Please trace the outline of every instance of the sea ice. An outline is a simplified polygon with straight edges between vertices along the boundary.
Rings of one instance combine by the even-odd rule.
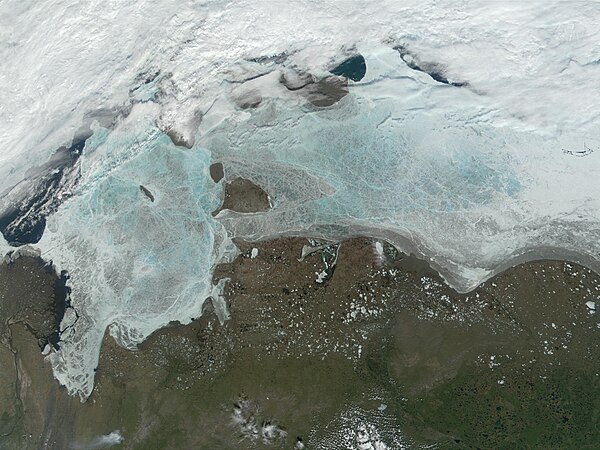
[[[131,119],[111,134],[106,143],[88,156],[77,194],[66,202],[57,213],[49,218],[47,230],[39,244],[44,258],[51,260],[59,270],[69,270],[72,309],[62,322],[61,349],[48,355],[53,364],[55,376],[74,393],[87,398],[93,386],[93,371],[97,364],[101,341],[107,327],[121,345],[133,348],[155,330],[173,320],[185,323],[201,314],[202,302],[212,296],[217,315],[224,320],[227,316],[226,307],[220,299],[221,284],[212,286],[211,276],[214,265],[234,249],[222,226],[212,218],[211,212],[218,207],[220,186],[211,182],[208,173],[210,155],[204,150],[182,150],[174,147],[166,136],[155,129],[146,120],[151,107],[140,106]],[[144,185],[155,197],[153,202],[138,188]]]
[[[270,0],[227,2],[168,1],[76,2],[6,0],[0,4],[0,99],[0,212],[7,210],[57,148],[76,142],[81,127],[93,130],[78,162],[79,177],[69,188],[69,196],[47,220],[47,227],[37,249],[59,269],[69,271],[74,310],[64,316],[62,349],[49,355],[57,379],[84,399],[91,392],[100,344],[107,327],[120,344],[132,348],[157,328],[173,320],[187,321],[199,314],[205,297],[212,296],[221,320],[228,315],[211,280],[213,265],[235,253],[230,238],[256,239],[300,234],[332,240],[365,233],[427,258],[457,290],[466,291],[515,261],[538,257],[568,257],[598,269],[600,248],[600,188],[597,172],[600,144],[599,8],[595,2],[503,2],[472,0],[456,5],[437,1],[355,0],[322,2]],[[211,182],[208,167],[222,161],[228,180],[240,176],[256,182],[268,192],[272,209],[251,215],[222,210],[214,219],[211,212],[218,207],[223,185]],[[299,84],[324,80],[337,65],[360,53],[366,71],[348,82],[348,93],[330,108],[319,108],[308,102]],[[192,149],[175,148],[165,133],[181,136]],[[10,251],[5,241],[0,239],[0,251]]]

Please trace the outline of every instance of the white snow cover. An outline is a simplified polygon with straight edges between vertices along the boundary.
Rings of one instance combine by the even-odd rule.
[[[210,281],[213,265],[232,253],[231,236],[255,239],[286,234],[338,237],[366,232],[427,256],[457,290],[471,289],[512,258],[537,248],[564,250],[593,265],[600,254],[600,88],[600,9],[596,2],[376,1],[255,0],[251,1],[60,1],[6,0],[0,6],[0,206],[7,193],[61,146],[68,144],[83,125],[95,130],[80,160],[82,177],[74,195],[51,217],[39,247],[43,256],[71,274],[72,302],[80,318],[67,314],[61,350],[50,355],[56,377],[73,393],[85,398],[91,393],[100,342],[107,326],[121,344],[132,348],[155,329],[173,320],[187,321],[200,313],[203,300],[220,292]],[[355,50],[367,59],[367,75],[337,105],[321,111],[307,105],[305,98],[278,83],[282,73],[309,71],[318,77]],[[208,170],[211,161],[223,161],[228,177],[246,176],[267,189],[274,209],[262,214],[241,214],[225,211],[213,218],[223,187],[211,183]],[[421,67],[436,71],[464,87],[447,86],[406,65],[395,46],[403,46]],[[174,129],[196,145],[190,150],[174,147],[161,131]],[[127,116],[114,127],[99,119],[98,111]],[[239,109],[242,99],[262,100],[256,109]],[[139,191],[143,184],[155,197],[153,202]],[[256,58],[279,55],[276,61],[254,62]]]

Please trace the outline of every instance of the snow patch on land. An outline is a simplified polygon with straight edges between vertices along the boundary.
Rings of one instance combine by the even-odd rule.
[[[37,248],[61,270],[69,271],[75,317],[66,317],[61,351],[49,354],[57,379],[83,398],[90,394],[101,340],[107,326],[122,345],[132,347],[170,320],[186,321],[200,313],[203,300],[212,295],[223,319],[228,315],[211,280],[213,265],[234,252],[230,238],[257,239],[297,233],[332,239],[366,233],[429,258],[453,286],[462,291],[471,289],[511,259],[538,247],[568,250],[596,261],[600,250],[600,188],[596,169],[600,152],[580,150],[600,148],[600,29],[600,10],[595,2],[504,3],[473,0],[460,3],[385,0],[377,2],[326,0],[317,6],[310,0],[173,1],[127,0],[119,2],[6,0],[0,4],[0,99],[0,204],[62,145],[69,145],[86,125],[95,133],[80,159],[81,178],[69,197],[47,221],[47,229]],[[307,103],[306,97],[279,82],[286,73],[317,80],[328,75],[327,70],[357,51],[365,57],[368,71],[360,82],[349,82],[349,93],[331,108],[319,109]],[[272,207],[268,212],[246,215],[223,211],[216,220],[210,213],[218,207],[222,187],[209,183],[208,168],[212,160],[222,161],[229,175],[244,176],[266,187]],[[174,147],[163,132],[172,132],[196,144],[190,151]],[[399,56],[398,48],[406,49],[423,70],[414,70]],[[440,83],[426,69],[462,83],[462,88]],[[141,184],[154,196],[152,203],[139,192]],[[0,252],[9,251],[5,241],[0,239]]]

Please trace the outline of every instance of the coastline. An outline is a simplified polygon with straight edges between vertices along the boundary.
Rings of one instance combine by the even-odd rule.
[[[444,411],[425,409],[422,394],[447,389],[470,373],[477,373],[480,380],[504,376],[508,387],[510,373],[495,375],[496,367],[489,368],[489,355],[510,354],[514,358],[501,364],[515,364],[530,344],[540,362],[518,377],[549,377],[560,360],[587,372],[590,363],[576,359],[597,344],[586,338],[565,351],[557,344],[556,356],[544,354],[544,340],[536,334],[556,331],[548,324],[555,323],[563,336],[569,322],[592,323],[572,330],[573,335],[595,333],[594,317],[584,306],[589,297],[584,289],[574,290],[578,283],[592,288],[600,285],[600,277],[586,268],[560,261],[530,262],[505,270],[468,294],[459,294],[447,285],[425,261],[396,252],[392,246],[372,238],[360,237],[336,243],[287,237],[263,242],[237,242],[241,252],[233,262],[217,266],[214,279],[231,278],[224,291],[232,317],[221,326],[207,303],[204,315],[187,325],[172,324],[153,333],[134,353],[121,348],[105,333],[94,392],[85,404],[69,396],[51,376],[49,365],[33,349],[27,329],[13,326],[20,356],[30,362],[20,367],[31,383],[22,396],[25,414],[19,423],[32,430],[31,447],[18,440],[23,448],[53,448],[88,442],[118,430],[123,439],[119,448],[130,448],[155,442],[157,446],[209,446],[213,448],[272,448],[282,444],[293,446],[297,437],[310,446],[326,442],[349,398],[366,424],[370,407],[391,423],[389,430],[379,430],[382,440],[402,439],[424,445],[433,441],[460,448],[462,443],[486,443],[468,435],[426,432],[436,420],[449,420]],[[248,421],[251,416],[272,423],[284,431],[266,443],[247,435],[232,418],[236,414]],[[332,384],[330,373],[343,374],[347,382]],[[49,442],[46,430],[58,430]],[[365,393],[377,391],[378,402]],[[197,434],[198,423],[204,423],[203,433]],[[320,271],[328,272],[318,283]],[[400,383],[395,389],[388,378]],[[554,307],[540,306],[552,300]],[[393,400],[399,395],[409,402]]]

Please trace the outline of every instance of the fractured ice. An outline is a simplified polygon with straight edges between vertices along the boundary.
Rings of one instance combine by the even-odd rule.
[[[57,213],[48,219],[48,228],[40,243],[43,258],[52,260],[57,267],[68,270],[72,287],[72,304],[79,318],[61,337],[61,350],[50,355],[57,378],[73,392],[86,398],[93,386],[93,370],[97,364],[99,347],[107,326],[121,345],[133,348],[154,330],[172,320],[186,322],[200,315],[203,301],[210,296],[220,318],[225,320],[227,313],[219,295],[221,286],[212,286],[211,273],[215,262],[233,250],[225,239],[225,229],[211,217],[211,213],[219,204],[218,188],[207,175],[211,155],[201,149],[189,151],[178,149],[143,116],[134,110],[131,127],[111,133],[104,144],[88,155],[77,194],[66,202]],[[152,202],[139,186],[144,187],[154,197]]]
[[[5,240],[0,241],[0,250],[40,238],[34,217],[42,217],[47,227],[37,247],[59,269],[69,272],[73,310],[64,316],[61,349],[49,355],[56,376],[73,394],[90,395],[101,342],[106,329],[125,347],[134,347],[156,329],[172,320],[187,321],[201,313],[203,301],[210,296],[221,321],[228,313],[211,278],[214,265],[235,253],[231,238],[258,239],[290,234],[335,239],[366,233],[429,259],[455,289],[468,290],[518,258],[566,255],[599,269],[600,239],[599,153],[600,89],[599,7],[593,2],[579,2],[577,8],[561,1],[527,4],[469,1],[458,7],[419,1],[344,2],[344,8],[314,7],[311,2],[243,1],[224,4],[214,1],[88,3],[28,2],[9,0],[0,4],[0,52],[6,70],[0,71],[0,212]],[[250,180],[268,193],[270,209],[259,212],[216,211],[226,183],[238,178]],[[75,177],[60,176],[50,191],[34,188],[51,175],[54,149],[83,146]],[[31,236],[19,242],[9,228],[30,225]],[[94,133],[79,140],[81,127]]]

